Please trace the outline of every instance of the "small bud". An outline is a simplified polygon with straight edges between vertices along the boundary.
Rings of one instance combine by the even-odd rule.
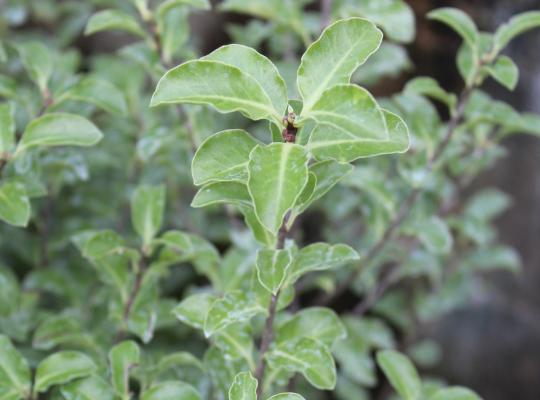
[[[287,108],[287,113],[290,114],[294,114],[294,110],[290,104],[289,104]]]

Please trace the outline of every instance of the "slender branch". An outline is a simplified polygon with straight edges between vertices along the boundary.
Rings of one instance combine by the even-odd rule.
[[[362,270],[362,267],[374,259],[386,246],[393,237],[395,233],[405,220],[408,215],[423,191],[422,188],[417,187],[412,190],[407,197],[394,218],[388,226],[380,238],[367,252],[361,261],[341,283],[337,285],[334,291],[320,296],[315,299],[315,304],[322,305],[330,304],[334,300],[345,292],[351,283],[355,280]],[[456,130],[464,115],[465,107],[469,100],[474,87],[467,86],[460,95],[456,111],[449,120],[445,134],[443,138],[433,153],[428,161],[427,168],[428,174],[432,170],[435,164],[440,158],[449,144]]]
[[[255,373],[255,377],[258,381],[257,392],[257,399],[260,399],[262,395],[264,384],[264,378],[266,367],[266,363],[264,357],[273,340],[274,333],[273,330],[273,325],[280,293],[279,291],[274,295],[273,293],[271,298],[264,330],[262,336],[259,349],[259,361]],[[277,241],[275,248],[279,250],[283,249],[288,231],[287,230],[288,214],[284,220],[278,232]]]

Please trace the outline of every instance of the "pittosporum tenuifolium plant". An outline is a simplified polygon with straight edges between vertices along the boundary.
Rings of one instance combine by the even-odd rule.
[[[399,398],[407,400],[480,399],[473,391],[418,373],[438,360],[438,345],[417,335],[418,327],[457,307],[483,285],[477,271],[520,268],[516,251],[499,242],[491,221],[509,206],[509,196],[492,187],[462,198],[472,181],[505,154],[500,141],[516,132],[540,135],[540,117],[521,113],[479,90],[485,79],[492,78],[511,91],[518,81],[518,67],[502,52],[513,38],[540,25],[540,12],[527,12],[514,17],[491,34],[479,31],[471,18],[455,8],[434,9],[427,17],[446,24],[464,38],[456,62],[464,83],[461,94],[448,93],[432,77],[414,77],[399,94],[377,99],[366,89],[384,77],[398,75],[411,66],[404,45],[414,40],[414,14],[403,0],[323,1],[321,13],[305,10],[311,1],[225,0],[216,10],[240,12],[258,17],[250,23],[226,27],[236,42],[198,58],[197,38],[189,33],[188,15],[211,8],[207,0],[117,1],[82,2],[45,0],[38,2],[10,2],[1,17],[9,33],[0,42],[0,217],[2,224],[0,283],[0,400],[130,400],[261,400],[325,399],[370,399],[372,389],[390,384]],[[81,53],[75,42],[81,32],[97,41],[113,29],[133,38],[114,53]],[[35,30],[15,29],[29,21],[37,22]],[[52,36],[40,26],[55,27]],[[343,308],[344,298],[356,301]]]

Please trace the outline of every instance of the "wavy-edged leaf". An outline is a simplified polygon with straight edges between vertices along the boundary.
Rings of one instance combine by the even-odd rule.
[[[256,266],[258,279],[262,286],[275,295],[279,291],[284,281],[288,269],[291,263],[292,258],[289,250],[261,249],[257,252]]]
[[[235,376],[232,384],[229,391],[229,400],[257,400],[257,394],[256,392],[258,384],[257,380],[252,376],[250,372],[240,372]]]
[[[378,352],[376,358],[379,365],[395,390],[404,400],[417,400],[420,398],[421,390],[421,382],[415,367],[407,357],[401,353],[393,350],[384,350]]]
[[[95,363],[86,355],[80,352],[74,351],[63,351],[50,355],[40,362],[37,368],[34,389],[37,392],[44,392],[54,385],[64,384],[77,378],[88,376],[95,372],[97,368]]]
[[[336,369],[334,361],[327,347],[320,342],[309,338],[302,338],[296,341],[283,342],[271,351],[267,352],[265,357],[272,368],[282,368],[289,371],[301,373],[314,387],[324,390],[331,390],[335,387],[336,381]]]
[[[335,85],[349,83],[352,74],[362,64],[379,48],[382,40],[382,32],[370,21],[360,18],[349,18],[334,23],[324,30],[319,39],[312,43],[302,57],[298,72],[298,89],[304,101],[304,112],[308,113],[312,106],[326,90]]]
[[[247,206],[251,206],[251,199],[249,193],[245,184],[239,182],[229,181],[224,181],[222,182],[213,182],[205,185],[198,191],[192,201],[191,206],[196,208],[203,207],[215,204],[226,203]]]
[[[500,56],[493,64],[485,67],[488,72],[490,76],[503,86],[509,90],[513,91],[518,83],[519,77],[519,70],[513,60],[506,56]]]
[[[9,399],[18,399],[27,398],[30,392],[31,382],[31,373],[27,362],[17,350],[8,337],[4,335],[0,335],[0,397],[5,396]]]
[[[266,57],[255,50],[249,47],[237,44],[231,44],[220,47],[202,59],[208,60],[219,61],[236,67],[253,78],[263,89],[272,102],[276,115],[284,115],[288,104],[287,89],[284,81],[274,64]]]
[[[307,337],[321,342],[330,349],[336,341],[343,339],[348,335],[343,324],[335,312],[328,308],[320,307],[310,307],[300,311],[283,324],[278,327],[276,331],[276,341],[278,344],[283,342],[296,340],[303,337]]]
[[[140,185],[134,190],[131,200],[131,218],[134,229],[142,239],[145,246],[149,245],[152,240],[161,228],[165,206],[165,185],[157,185],[153,186],[147,185]]]
[[[293,284],[296,280],[307,272],[330,269],[345,263],[359,259],[359,255],[354,249],[347,245],[341,244],[331,245],[327,243],[314,243],[303,248],[296,253],[289,269],[287,278],[288,284]]]
[[[249,365],[252,370],[256,369],[253,357],[253,350],[254,346],[253,341],[253,335],[251,327],[248,323],[235,323],[230,325],[229,325],[213,335],[213,341],[216,346],[220,348],[226,358],[233,359],[244,359]]]
[[[457,8],[447,7],[439,8],[432,11],[427,14],[428,18],[441,22],[447,25],[460,35],[463,39],[473,51],[477,50],[479,39],[479,32],[473,20],[465,13]]]
[[[540,27],[540,11],[529,11],[513,16],[510,20],[499,27],[495,33],[494,38],[494,53],[497,54],[501,50],[507,46],[509,42],[517,36],[529,30]]]
[[[252,150],[248,164],[248,189],[253,202],[255,212],[262,225],[274,234],[279,230],[288,211],[292,209],[308,180],[308,171],[307,164],[309,160],[308,154],[302,146],[286,143],[274,143],[266,146],[257,146]]]
[[[130,370],[139,364],[140,354],[139,346],[133,341],[124,341],[114,346],[109,353],[109,359],[111,374],[111,380],[116,393],[123,399],[130,398],[129,385],[129,380]]]
[[[31,121],[26,128],[16,150],[16,154],[33,147],[40,146],[90,146],[94,145],[102,139],[102,132],[91,122],[87,119],[78,115],[65,113],[51,113],[42,116]]]
[[[383,113],[373,96],[365,89],[355,85],[349,84],[345,85],[336,85],[324,92],[320,99],[312,106],[308,113],[303,113],[303,118],[312,118],[320,124],[327,124],[340,131],[342,137],[347,137],[354,140],[361,139],[383,139],[387,137],[387,130],[386,121]]]
[[[225,113],[238,111],[247,117],[254,120],[269,119],[277,123],[281,123],[281,115],[276,113],[270,99],[259,84],[254,78],[231,65],[216,61],[202,60],[193,60],[182,64],[168,71],[160,80],[152,97],[150,106],[154,107],[162,104],[185,103],[210,105],[220,112]]]
[[[103,10],[96,13],[90,18],[86,26],[84,34],[89,35],[99,32],[109,30],[118,30],[125,31],[144,38],[146,34],[143,28],[142,28],[134,17],[122,11],[118,10],[109,9],[107,10]]]
[[[350,162],[359,158],[375,156],[384,154],[403,153],[407,151],[409,147],[409,132],[406,124],[399,116],[383,109],[382,111],[385,117],[388,133],[388,137],[380,140],[353,136],[331,125],[319,125],[312,132],[307,146],[316,159],[320,160],[331,159],[341,162]]]
[[[201,397],[195,388],[187,383],[175,381],[170,381],[166,382],[161,382],[155,384],[141,394],[141,400],[201,400]]]
[[[264,314],[268,312],[258,302],[247,293],[239,291],[235,291],[229,293],[213,302],[207,314],[204,326],[205,336],[208,337],[231,324],[237,322],[244,322],[259,314]]]
[[[7,182],[0,186],[0,219],[14,226],[24,227],[27,226],[30,216],[31,211],[29,198],[28,198],[25,186],[20,182],[13,181],[11,182]]]
[[[192,163],[192,175],[195,186],[217,181],[246,181],[247,177],[247,165],[252,149],[261,143],[247,132],[240,129],[233,129],[219,132],[206,139],[200,146],[194,156]]]

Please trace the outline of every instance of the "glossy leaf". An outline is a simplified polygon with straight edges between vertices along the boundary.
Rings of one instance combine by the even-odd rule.
[[[512,17],[509,21],[498,28],[494,36],[494,53],[497,54],[501,50],[507,46],[509,42],[517,36],[529,30],[540,27],[540,11],[528,11]]]
[[[45,392],[52,386],[66,383],[75,379],[91,375],[96,369],[96,365],[89,357],[82,353],[74,351],[62,351],[51,355],[40,362],[37,368],[34,389],[37,392]]]
[[[479,38],[478,30],[473,20],[464,12],[456,8],[444,7],[432,11],[428,13],[428,18],[439,21],[449,26],[461,36],[471,49],[477,49]]]
[[[141,185],[135,189],[132,196],[131,203],[131,218],[134,229],[142,239],[145,246],[149,245],[151,241],[161,228],[165,204],[165,186],[161,185],[155,186]]]
[[[37,42],[26,42],[17,45],[17,49],[19,53],[22,62],[31,79],[37,84],[42,93],[45,93],[48,87],[48,82],[53,72],[54,62],[51,52],[43,43]]]
[[[65,400],[94,400],[98,399],[103,400],[115,400],[115,393],[109,383],[102,378],[96,375],[85,378],[76,380],[64,385],[62,385],[60,390]]]
[[[260,142],[253,138],[247,131],[237,129],[218,132],[211,136],[203,142],[195,154],[192,163],[192,173],[194,184],[199,185],[217,181],[246,181],[247,177],[247,164],[249,160],[249,155],[253,148]]]
[[[183,382],[172,381],[168,382],[161,382],[154,385],[141,394],[141,400],[201,400],[199,393],[190,385]]]
[[[362,64],[378,49],[382,40],[382,33],[373,23],[361,18],[348,18],[334,23],[325,29],[318,40],[311,44],[302,57],[298,72],[298,89],[304,101],[304,113],[308,113],[313,105],[326,90],[336,85],[349,83],[352,74]]]
[[[0,335],[0,396],[10,399],[18,399],[27,398],[30,392],[31,382],[31,373],[27,362],[16,349],[8,337],[4,335]]]
[[[204,332],[207,337],[233,323],[247,321],[256,315],[268,313],[249,293],[236,291],[227,294],[223,297],[213,302],[207,314],[204,326]]]
[[[326,346],[330,348],[335,342],[345,338],[347,334],[344,326],[335,312],[328,308],[318,307],[312,307],[301,310],[290,319],[282,325],[279,326],[276,332],[276,342],[280,343],[306,337],[322,342]]]
[[[346,85],[337,85],[325,91],[317,102],[316,102],[309,111],[302,111],[303,118],[311,118],[320,124],[327,124],[340,131],[341,136],[359,140],[364,139],[385,139],[387,136],[387,129],[385,117],[374,98],[367,90],[355,85],[350,84]]]
[[[184,103],[212,105],[218,112],[226,113],[238,111],[252,120],[269,119],[277,123],[281,123],[281,115],[276,113],[270,99],[256,80],[236,67],[221,62],[204,60],[193,60],[180,65],[170,70],[160,79],[151,101],[151,107],[163,104]]]
[[[324,124],[317,126],[312,132],[307,146],[316,159],[321,160],[332,159],[339,162],[350,162],[359,158],[375,156],[384,154],[401,153],[406,152],[409,147],[409,134],[408,129],[404,121],[398,116],[386,110],[382,110],[385,118],[388,131],[388,136],[382,139],[367,138],[346,132],[332,125]]]
[[[308,180],[308,170],[307,165],[309,158],[304,148],[298,145],[285,143],[274,143],[267,146],[256,146],[250,154],[250,159],[248,163],[248,190],[253,201],[255,212],[261,224],[271,232],[276,233],[281,226],[288,211],[292,209]]]
[[[494,64],[486,67],[487,70],[491,77],[505,87],[510,90],[514,90],[518,82],[519,78],[519,72],[518,68],[515,64],[509,57],[505,56],[500,56],[494,63]]]
[[[15,144],[15,126],[14,113],[15,109],[13,103],[0,103],[0,155],[11,152]]]
[[[215,182],[207,184],[200,189],[196,194],[190,206],[197,208],[222,203],[227,203],[246,206],[251,206],[251,199],[249,193],[245,184],[239,182],[229,181],[225,181],[221,182]]]
[[[140,350],[137,344],[132,341],[124,341],[114,346],[109,353],[109,358],[111,374],[111,380],[116,393],[123,399],[130,399],[129,384],[129,378],[130,370],[138,365],[140,357]]]
[[[229,393],[229,400],[256,400],[257,398],[256,390],[258,384],[256,379],[252,376],[250,372],[241,372],[235,376],[234,380],[230,388]]]
[[[88,22],[85,29],[85,35],[90,35],[99,32],[109,30],[120,30],[128,32],[141,37],[145,37],[146,33],[134,17],[119,10],[114,10],[110,9],[101,11],[93,15]]]
[[[287,278],[288,284],[292,284],[300,277],[309,272],[330,269],[351,261],[358,260],[359,256],[357,252],[348,245],[340,244],[332,245],[325,243],[314,243],[303,248],[296,253],[289,269]]]
[[[274,64],[266,57],[251,48],[242,45],[232,44],[221,47],[204,57],[203,59],[222,62],[236,67],[246,74],[252,77],[262,88],[272,103],[276,115],[284,115],[287,107],[287,89],[284,81]]]
[[[220,330],[212,336],[213,342],[223,353],[226,358],[233,359],[245,359],[251,370],[256,369],[253,357],[253,350],[254,346],[251,327],[248,323],[234,323]]]
[[[19,182],[7,182],[0,186],[0,219],[12,225],[22,227],[27,226],[30,216],[30,203],[24,185]]]
[[[218,298],[210,293],[199,293],[187,297],[174,308],[173,312],[176,317],[177,318],[184,323],[196,329],[203,329],[206,317],[213,303]]]
[[[16,150],[16,154],[33,147],[40,146],[90,146],[94,145],[102,139],[102,133],[95,125],[85,118],[77,115],[64,113],[51,113],[40,117],[30,122],[26,128]]]
[[[334,361],[328,349],[321,343],[315,340],[308,338],[302,338],[296,341],[285,342],[279,345],[273,350],[266,354],[266,358],[272,368],[283,368],[289,371],[301,373],[314,387],[324,390],[330,390],[334,388],[336,383],[336,369]]]
[[[306,400],[302,396],[296,393],[292,393],[288,392],[290,393],[280,393],[272,396],[267,400]]]
[[[260,249],[257,254],[256,266],[257,270],[257,275],[260,283],[271,293],[276,294],[280,289],[284,281],[288,269],[291,263],[291,256],[290,251],[286,250]]]
[[[392,350],[384,350],[377,353],[377,362],[396,391],[404,400],[417,400],[420,398],[421,388],[421,383],[417,371],[409,359],[399,352]]]

